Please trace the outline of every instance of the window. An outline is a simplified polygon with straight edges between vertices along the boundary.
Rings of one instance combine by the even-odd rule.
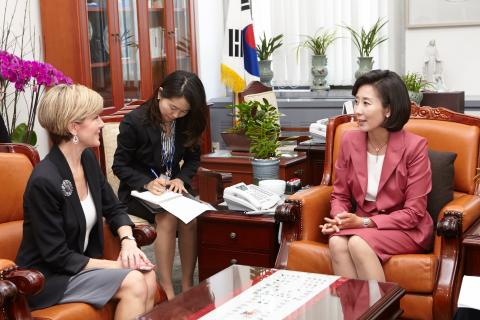
[[[380,33],[390,39],[375,48],[373,52],[375,69],[389,69],[403,74],[404,62],[404,32],[405,28],[404,15],[405,8],[404,1],[364,0],[360,1],[350,0],[252,0],[252,12],[257,44],[263,32],[269,37],[279,34],[284,34],[283,45],[272,56],[272,68],[274,72],[273,85],[290,87],[303,86],[311,86],[311,53],[301,49],[297,59],[296,49],[299,42],[305,39],[302,35],[313,35],[321,28],[331,30],[335,29],[339,38],[327,49],[328,67],[328,75],[327,80],[330,85],[352,85],[354,81],[354,73],[357,68],[358,51],[351,41],[350,33],[339,25],[349,25],[358,30],[363,26],[367,31],[380,16],[390,20]]]

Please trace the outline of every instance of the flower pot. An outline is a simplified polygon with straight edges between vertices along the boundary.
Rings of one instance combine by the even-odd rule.
[[[358,57],[357,64],[358,62],[359,68],[355,73],[355,78],[357,79],[364,74],[367,73],[372,70],[373,65],[374,61],[373,62],[373,57]]]
[[[311,72],[313,77],[312,82],[311,91],[329,90],[330,88],[327,83],[326,78],[328,74],[327,63],[327,57],[324,55],[312,55],[312,63]]]
[[[258,184],[259,181],[269,179],[278,179],[279,175],[279,165],[280,161],[278,158],[262,159],[255,159],[255,157],[252,161],[252,165],[253,177],[254,184]]]
[[[260,80],[264,85],[271,86],[271,81],[273,78],[273,72],[271,68],[271,60],[260,60],[259,63],[259,68]]]
[[[248,153],[250,148],[250,142],[248,138],[245,134],[241,133],[240,133],[221,132],[222,139],[223,139],[226,145],[226,149],[229,150],[237,152],[244,152]]]
[[[422,92],[418,92],[408,91],[409,96],[410,100],[415,102],[419,107],[423,98],[423,94]]]

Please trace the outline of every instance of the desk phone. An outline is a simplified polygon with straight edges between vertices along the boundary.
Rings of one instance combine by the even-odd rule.
[[[225,188],[223,197],[230,210],[243,210],[247,211],[252,210],[264,210],[269,209],[276,205],[281,200],[278,194],[269,191],[252,184],[248,185],[242,182]]]

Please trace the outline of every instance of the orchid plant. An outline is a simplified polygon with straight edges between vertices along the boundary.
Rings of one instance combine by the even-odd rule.
[[[20,34],[13,28],[18,2],[7,0],[1,4],[3,15],[0,31],[0,114],[4,120],[8,132],[13,142],[21,142],[36,145],[36,135],[34,131],[34,127],[38,104],[45,88],[59,84],[71,84],[72,80],[64,75],[49,64],[23,58],[27,55],[35,56],[35,32],[28,37],[27,27],[30,23],[28,13],[30,1],[24,2],[25,8],[23,19],[23,26],[20,30]],[[26,117],[26,122],[17,124],[18,117],[22,112],[22,119]],[[8,15],[7,8],[14,8]]]
[[[37,109],[40,98],[46,87],[50,87],[59,84],[71,84],[72,80],[49,64],[36,61],[32,61],[24,60],[16,56],[5,51],[0,51],[0,88],[1,92],[0,101],[0,111],[12,140],[11,141],[27,143],[34,145],[36,144],[36,135],[34,131],[34,126]],[[26,123],[17,124],[18,103],[21,94],[25,92],[25,87],[30,87],[30,96],[26,98],[28,103],[27,108],[28,117]],[[14,85],[14,90],[7,90],[10,85]],[[13,108],[13,110],[8,109]]]

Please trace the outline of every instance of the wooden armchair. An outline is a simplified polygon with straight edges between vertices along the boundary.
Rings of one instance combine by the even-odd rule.
[[[401,302],[404,317],[419,319],[452,319],[454,312],[463,269],[462,244],[463,233],[480,217],[480,191],[478,181],[474,179],[476,170],[479,164],[480,118],[464,115],[442,108],[418,107],[413,104],[410,120],[404,128],[426,138],[431,150],[456,152],[457,157],[454,163],[454,199],[441,209],[438,218],[433,251],[423,254],[395,255],[383,266],[387,281],[399,283],[407,291]],[[348,114],[330,119],[327,130],[326,159],[322,184],[291,196],[288,201],[277,209],[275,218],[283,223],[281,248],[276,263],[276,267],[311,272],[331,274],[332,270],[328,246],[328,237],[322,235],[318,226],[323,223],[325,216],[329,216],[332,185],[334,174],[334,164],[338,153],[341,136],[347,130],[352,130],[355,126]]]
[[[96,309],[88,304],[80,303],[73,303],[58,305],[30,312],[26,302],[26,296],[35,294],[42,289],[44,278],[39,271],[19,269],[14,262],[22,238],[23,220],[23,195],[26,185],[34,166],[40,161],[37,151],[32,146],[21,144],[0,144],[0,174],[3,186],[0,195],[0,257],[0,281],[7,280],[15,284],[18,291],[14,299],[5,309],[11,319],[29,319],[33,316],[43,319],[113,319],[115,308],[115,303],[111,302],[101,309]],[[108,259],[116,259],[120,250],[120,242],[118,238],[113,236],[108,226],[104,225],[104,257]],[[134,229],[134,236],[140,246],[152,243],[156,236],[155,230],[150,226],[139,226]],[[160,287],[156,297],[156,303],[166,300],[166,295]]]

